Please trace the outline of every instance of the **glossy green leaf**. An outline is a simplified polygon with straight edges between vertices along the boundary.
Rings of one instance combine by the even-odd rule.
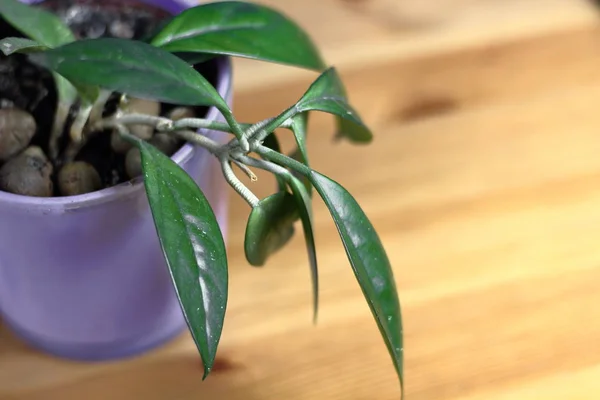
[[[54,47],[74,41],[75,37],[69,27],[57,16],[52,13],[41,8],[28,5],[16,0],[0,0],[0,16],[8,23],[27,37],[47,47]]]
[[[375,229],[359,205],[350,193],[338,183],[315,171],[311,171],[308,175],[313,185],[324,201],[332,216],[342,240],[347,255],[356,277],[378,326],[392,359],[402,386],[403,378],[403,336],[400,306],[393,274],[389,260]]]
[[[219,1],[190,8],[175,16],[165,28],[150,43],[173,52],[193,52],[219,54],[241,57],[289,65],[315,70],[323,70],[325,65],[316,47],[304,30],[290,19],[278,11],[262,5],[236,1]]]
[[[292,119],[291,130],[293,131],[298,149],[301,155],[301,160],[305,165],[309,165],[308,160],[308,154],[306,146],[307,129],[308,121],[308,113],[302,113],[295,115]]]
[[[307,153],[306,143],[308,120],[309,113],[307,112],[295,115],[292,119],[291,129],[294,134],[297,146],[297,150],[295,154],[292,155],[293,158],[307,166],[309,166],[308,151]],[[293,175],[302,181],[310,196],[312,196],[312,185],[307,177],[292,170]]]
[[[329,68],[324,72],[315,80],[296,105],[294,112],[299,113],[316,110],[336,115],[339,134],[354,142],[365,143],[372,141],[372,134],[353,107],[349,104],[345,88],[339,76],[334,68]]]
[[[6,56],[10,55],[14,53],[28,53],[36,51],[40,51],[48,49],[48,47],[43,45],[36,41],[24,38],[14,37],[8,37],[0,40],[0,49]]]
[[[181,52],[183,53],[175,52],[177,53],[172,53],[183,60],[187,63],[191,65],[195,65],[203,63],[212,59],[217,56],[212,54],[198,53],[191,53]]]
[[[74,83],[81,85],[98,86],[102,88],[128,94],[133,97],[146,98],[164,102],[185,105],[197,105],[214,106],[230,114],[231,112],[225,101],[205,78],[184,61],[173,54],[140,41],[110,38],[101,38],[77,41],[51,50],[30,55],[31,59],[37,63],[55,71]]]
[[[77,84],[77,83],[73,85],[76,89],[79,95],[84,101],[85,103],[92,104],[98,99],[100,92],[100,88],[97,86]]]
[[[318,312],[319,298],[319,283],[318,268],[312,218],[312,205],[309,193],[301,181],[292,176],[288,181],[295,200],[302,224],[305,241],[311,274],[313,295],[313,320],[316,322]]]
[[[263,199],[252,209],[247,222],[244,245],[247,261],[253,266],[263,266],[266,262],[269,256],[280,250],[292,237],[294,233],[294,228],[293,224],[298,218],[298,208],[293,195],[286,191],[280,191]]]
[[[162,250],[169,269],[174,286],[186,320],[204,363],[204,379],[208,375],[213,365],[223,326],[228,294],[228,268],[225,244],[213,210],[203,193],[189,175],[168,157],[147,142],[140,140],[134,140],[140,150],[146,192]]]

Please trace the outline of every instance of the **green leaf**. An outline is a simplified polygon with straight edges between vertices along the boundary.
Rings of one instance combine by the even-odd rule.
[[[85,103],[92,105],[98,99],[100,92],[100,88],[96,86],[85,85],[76,83],[73,86],[75,87],[79,95]]]
[[[301,181],[290,174],[289,184],[296,202],[302,224],[311,273],[313,296],[313,322],[317,320],[319,297],[319,287],[318,268],[315,243],[313,230],[312,215],[312,205],[309,193]]]
[[[8,37],[0,40],[0,49],[6,56],[10,55],[14,53],[27,53],[45,50],[49,48],[35,41],[28,39],[16,37]]]
[[[173,18],[167,26],[153,39],[151,43],[173,52],[193,52],[219,54],[241,57],[289,65],[314,70],[324,70],[325,64],[311,39],[303,29],[284,15],[271,8],[261,5],[235,1],[222,1],[200,5],[187,9]]]
[[[228,269],[226,251],[222,234],[211,206],[202,192],[189,175],[169,158],[154,147],[143,140],[134,140],[140,150],[146,192],[162,250],[170,272],[174,286],[186,320],[204,363],[204,379],[209,374],[214,362],[223,326],[228,294]]]
[[[195,65],[203,63],[216,57],[216,55],[210,54],[201,53],[197,53],[175,52],[177,53],[172,53],[183,60],[187,63],[191,65]]]
[[[305,165],[309,165],[308,160],[308,155],[306,147],[306,142],[308,119],[308,113],[302,113],[295,115],[292,119],[291,130],[293,131],[298,149],[301,155],[301,160]]]
[[[373,226],[359,205],[349,192],[338,183],[315,171],[311,171],[308,176],[313,185],[324,201],[332,216],[342,240],[348,258],[365,297],[378,326],[392,359],[402,386],[403,378],[403,336],[400,306],[393,274],[389,260],[380,240]]]
[[[334,67],[332,67],[323,72],[311,85],[296,105],[294,112],[299,113],[316,110],[336,115],[339,133],[354,142],[367,143],[372,140],[372,134],[363,122],[358,114],[349,103],[344,86]]]
[[[248,262],[253,266],[263,266],[266,262],[267,258],[282,248],[292,237],[294,233],[294,228],[293,224],[298,218],[298,208],[293,195],[286,191],[280,191],[263,199],[252,209],[247,222],[244,245],[245,253]]]
[[[231,115],[231,111],[225,101],[205,78],[184,61],[173,54],[140,41],[111,38],[102,38],[98,39],[81,40],[50,50],[30,55],[33,61],[58,73],[70,81],[79,85],[98,86],[102,88],[128,94],[133,97],[147,98],[163,102],[185,105],[195,105],[216,106],[220,110]]]
[[[47,47],[55,47],[76,40],[70,29],[59,17],[48,11],[28,5],[16,0],[0,0],[0,16],[13,27],[29,38]]]
[[[291,129],[294,134],[297,146],[297,150],[296,154],[292,154],[293,158],[307,166],[309,166],[308,154],[306,146],[308,119],[309,113],[306,112],[295,115],[292,119]],[[303,182],[310,196],[312,196],[312,185],[307,177],[294,171],[291,172]]]
[[[69,107],[76,101],[78,92],[76,87],[71,84],[70,82],[60,75],[54,72],[52,74],[55,80],[56,88],[58,94],[59,102]]]

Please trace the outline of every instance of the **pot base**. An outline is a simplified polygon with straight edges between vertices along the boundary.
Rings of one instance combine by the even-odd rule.
[[[74,343],[58,342],[32,332],[21,327],[7,316],[3,314],[2,321],[6,328],[14,333],[22,342],[53,356],[77,361],[94,362],[109,361],[138,356],[150,350],[160,347],[181,334],[188,328],[183,318],[181,324],[177,325],[169,324],[147,336],[131,338],[125,340],[100,343]]]

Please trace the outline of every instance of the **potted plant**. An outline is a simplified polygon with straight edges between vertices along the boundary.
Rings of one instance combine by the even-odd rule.
[[[402,384],[402,333],[400,307],[390,263],[376,231],[352,195],[340,184],[310,167],[306,148],[308,115],[313,112],[326,112],[336,117],[339,137],[361,145],[370,142],[373,136],[351,105],[335,68],[326,65],[313,42],[301,28],[282,13],[264,6],[234,0],[192,6],[170,0],[102,2],[103,13],[120,3],[136,7],[133,17],[148,13],[152,4],[172,14],[168,19],[152,7],[152,28],[137,36],[125,25],[116,37],[93,31],[91,20],[81,25],[94,34],[80,34],[61,16],[60,4],[75,4],[85,14],[90,1],[50,1],[32,7],[16,0],[0,0],[0,15],[14,31],[0,40],[0,48],[13,65],[31,70],[20,86],[33,86],[24,103],[52,111],[50,117],[25,111],[9,99],[1,103],[0,132],[0,309],[8,325],[35,346],[65,357],[95,360],[139,353],[164,341],[187,326],[202,358],[205,379],[212,368],[224,323],[227,303],[228,269],[224,228],[226,200],[222,187],[230,186],[250,207],[244,244],[247,261],[254,266],[265,265],[270,255],[282,249],[300,224],[304,235],[313,281],[315,319],[318,305],[318,266],[312,227],[312,202],[315,193],[324,201],[338,229],[351,266],[382,335]],[[238,121],[231,110],[229,57],[243,57],[313,70],[317,76],[298,101],[271,118],[251,123]],[[272,195],[259,199],[236,175],[236,169],[256,180],[253,169],[271,172],[277,181]],[[281,153],[275,131],[294,135],[298,149],[291,155]],[[45,78],[36,91],[30,77],[39,75]],[[117,15],[126,15],[122,5]]]

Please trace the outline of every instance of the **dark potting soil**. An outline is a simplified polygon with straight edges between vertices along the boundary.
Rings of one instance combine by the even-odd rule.
[[[71,28],[78,39],[86,38],[115,37],[140,40],[149,40],[171,17],[162,10],[132,0],[48,0],[38,6],[53,12],[57,15]],[[29,62],[26,55],[16,54],[7,57],[0,53],[0,108],[18,107],[31,113],[37,124],[37,131],[30,144],[39,146],[47,153],[50,130],[52,126],[57,98],[53,78],[49,72]],[[110,145],[110,132],[103,132],[94,136],[79,153],[76,159],[86,161],[93,165],[101,176],[104,187],[109,187],[129,180],[124,167],[125,155],[113,152]],[[215,59],[196,65],[195,69],[215,86],[217,77],[217,64]],[[0,18],[0,38],[12,36],[24,36]],[[120,93],[114,93],[105,108],[104,116],[114,112]],[[176,105],[161,102],[161,115],[167,114]],[[197,106],[194,110],[197,117],[204,117],[209,109]],[[62,149],[66,146],[68,135],[63,133]],[[72,113],[66,125],[65,132],[70,125],[73,116]],[[58,186],[55,181],[55,196],[59,195],[57,191]],[[54,179],[58,170],[55,166]]]

